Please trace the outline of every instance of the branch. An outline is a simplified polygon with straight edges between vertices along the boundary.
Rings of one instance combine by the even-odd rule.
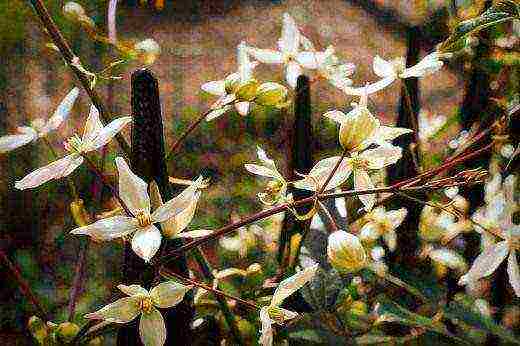
[[[171,159],[175,153],[180,147],[183,142],[187,137],[190,134],[195,130],[212,110],[213,109],[208,109],[208,110],[200,115],[181,135],[172,146],[169,153],[167,154],[166,159],[167,161]]]
[[[107,109],[103,103],[100,97],[94,89],[90,87],[90,80],[77,66],[78,57],[75,55],[70,46],[50,15],[42,0],[30,0],[31,3],[53,42],[58,48],[63,58],[73,71],[90,98],[93,104],[98,110],[102,119],[105,124],[110,122],[111,118]],[[129,157],[130,153],[130,147],[124,138],[121,134],[117,134],[116,137],[120,147],[126,157]]]

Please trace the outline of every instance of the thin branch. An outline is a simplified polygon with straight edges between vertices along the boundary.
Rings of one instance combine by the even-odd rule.
[[[260,310],[260,307],[253,303],[231,295],[217,289],[215,289],[209,286],[191,279],[182,276],[167,269],[163,267],[160,269],[159,274],[169,279],[177,279],[189,284],[196,286],[226,298],[234,300],[239,303],[249,307],[250,309]]]
[[[31,289],[29,285],[26,280],[22,277],[21,272],[19,268],[15,263],[11,262],[4,251],[0,249],[0,258],[4,263],[11,273],[17,283],[20,290],[29,302],[33,305],[44,320],[49,320],[49,315],[43,307],[38,299]]]
[[[53,42],[58,48],[65,61],[73,71],[90,98],[93,104],[98,110],[102,119],[105,124],[110,122],[111,118],[108,111],[97,92],[90,86],[90,80],[77,66],[78,57],[75,55],[70,46],[50,15],[45,5],[42,0],[30,0],[37,14]],[[121,149],[126,157],[129,157],[130,153],[130,147],[124,138],[121,134],[117,134],[116,139]]]
[[[323,212],[326,217],[333,232],[338,231],[339,229],[339,227],[337,225],[337,224],[327,208],[326,207],[321,201],[318,201],[318,205]]]
[[[167,161],[171,159],[175,153],[180,147],[183,142],[187,137],[190,134],[199,126],[206,117],[212,110],[213,109],[208,109],[208,110],[200,115],[181,135],[172,146],[169,153],[167,154],[166,159]]]

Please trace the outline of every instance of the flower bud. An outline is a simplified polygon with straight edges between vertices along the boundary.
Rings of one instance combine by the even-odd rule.
[[[64,342],[66,343],[70,343],[74,338],[80,330],[79,326],[73,323],[69,322],[62,322],[58,327],[56,333],[58,337],[59,340]]]
[[[32,316],[29,320],[27,324],[29,330],[33,337],[37,340],[39,344],[44,344],[45,340],[48,336],[48,329],[46,325],[41,318],[40,318],[36,316]]]
[[[343,273],[351,273],[359,271],[367,265],[367,255],[358,237],[342,230],[338,230],[331,234],[328,239],[327,253],[328,255],[329,261],[335,269]]]
[[[342,146],[346,149],[352,151],[356,151],[362,149],[361,146],[364,142],[374,135],[375,130],[380,126],[379,121],[370,112],[365,106],[356,106],[356,108],[348,114],[341,124],[339,132],[339,139]]]
[[[79,199],[77,199],[72,202],[71,201],[70,207],[73,218],[75,222],[78,227],[82,227],[88,225],[90,222],[90,217],[88,213],[85,208],[83,200]]]
[[[255,79],[251,79],[247,81],[240,83],[235,93],[236,96],[239,101],[250,101],[254,99],[257,93],[258,88],[259,84],[258,83]]]
[[[255,103],[265,106],[282,107],[287,101],[287,95],[288,93],[287,88],[280,84],[272,82],[268,82],[260,85],[257,91],[257,94],[255,99]]]
[[[146,39],[139,42],[134,45],[134,49],[138,54],[143,63],[148,65],[152,64],[157,58],[161,52],[161,49],[159,45],[155,40],[151,39]]]
[[[86,16],[86,13],[84,9],[81,5],[76,2],[71,1],[66,3],[63,7],[63,13],[66,18],[72,21],[76,21],[80,19],[82,17]]]

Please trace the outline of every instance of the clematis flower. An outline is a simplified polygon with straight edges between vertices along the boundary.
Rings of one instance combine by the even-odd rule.
[[[335,156],[333,157],[325,158],[316,163],[309,173],[304,178],[293,183],[294,186],[299,189],[303,189],[312,191],[316,191],[321,188],[337,163],[342,158],[339,156]],[[337,170],[327,185],[323,190],[325,192],[336,188],[342,184],[348,179],[352,172],[352,168],[348,159],[344,157]]]
[[[317,61],[312,43],[304,36],[300,32],[293,18],[287,13],[283,13],[283,19],[281,37],[278,41],[278,46],[279,50],[263,49],[252,47],[248,47],[248,53],[257,60],[263,63],[272,64],[281,64],[285,65],[286,73],[286,82],[295,89],[298,76],[302,74],[302,68],[317,69]],[[308,51],[300,51],[300,45]]]
[[[276,289],[272,298],[269,306],[262,307],[260,311],[260,319],[262,326],[259,342],[262,346],[271,346],[273,343],[273,335],[272,324],[275,323],[280,325],[287,321],[292,319],[298,316],[298,313],[282,308],[280,306],[286,298],[302,287],[314,277],[318,268],[318,264],[308,267],[292,276],[282,281]]]
[[[418,115],[419,138],[423,141],[430,139],[439,130],[443,127],[447,120],[445,116],[439,115],[429,115],[427,111],[421,109]]]
[[[257,146],[257,152],[258,158],[262,165],[254,164],[244,164],[246,170],[253,174],[272,179],[266,185],[264,192],[258,193],[258,197],[262,203],[269,206],[277,203],[285,198],[288,184],[284,177],[278,170],[274,161],[268,157],[265,151],[261,147]]]
[[[62,158],[34,171],[15,183],[15,187],[20,190],[37,187],[50,180],[62,178],[68,176],[78,167],[82,164],[84,160],[83,155],[88,152],[96,150],[104,146],[124,128],[132,119],[130,116],[118,118],[114,120],[104,127],[99,118],[99,113],[96,107],[92,105],[87,119],[82,137],[75,135],[65,142],[65,148],[70,154]]]
[[[256,235],[263,233],[263,229],[257,225],[252,225],[248,227],[242,227],[238,229],[236,235],[228,237],[224,237],[220,238],[219,243],[222,247],[228,251],[233,252],[238,252],[240,258],[245,258],[249,250],[255,247],[257,243],[257,239]]]
[[[29,126],[21,126],[16,128],[19,134],[13,135],[8,135],[0,137],[0,153],[8,152],[34,141],[35,141],[39,138],[46,137],[50,132],[54,131],[67,119],[76,99],[79,94],[79,88],[73,88],[65,97],[58,106],[53,115],[46,121],[41,118],[34,119]]]
[[[348,77],[353,74],[355,68],[355,64],[341,62],[335,54],[335,50],[333,46],[328,46],[324,52],[317,52],[314,54],[316,62],[316,68],[319,76],[326,79],[333,85],[341,89],[349,86],[352,84],[352,80]]]
[[[119,196],[132,214],[131,216],[115,216],[102,219],[92,224],[74,229],[70,233],[80,235],[87,235],[100,240],[110,240],[127,236],[133,233],[131,244],[134,252],[146,262],[150,261],[161,245],[162,237],[161,233],[154,223],[162,223],[179,215],[192,205],[193,201],[198,199],[200,195],[197,184],[202,181],[202,177],[198,178],[195,184],[190,185],[178,195],[157,208],[151,213],[151,205],[148,193],[148,184],[132,172],[123,158],[119,157],[115,159],[119,177]]]
[[[176,305],[182,301],[186,292],[193,288],[173,281],[160,283],[149,291],[138,285],[117,285],[118,288],[129,297],[122,298],[106,306],[95,312],[85,315],[85,318],[96,320],[102,320],[102,323],[113,323],[122,324],[130,322],[140,315],[139,329],[140,339],[145,346],[163,346],[166,340],[166,329],[163,317],[158,308],[163,309],[170,308]]]
[[[327,255],[330,263],[337,271],[344,273],[354,273],[368,266],[369,260],[367,254],[359,238],[355,235],[342,230],[338,230],[329,235],[327,247]]]
[[[212,111],[207,115],[206,120],[210,121],[222,115],[231,109],[233,103],[238,113],[243,116],[248,115],[251,102],[256,95],[258,87],[258,82],[252,78],[252,70],[257,66],[258,62],[251,62],[247,53],[245,42],[241,42],[237,47],[238,63],[238,72],[228,75],[224,80],[212,81],[202,85],[201,89],[209,93],[220,97],[212,106]]]
[[[369,221],[360,229],[360,236],[361,240],[371,243],[376,241],[381,236],[390,250],[394,251],[397,244],[396,228],[401,224],[407,215],[407,211],[404,207],[397,210],[386,211],[384,207],[378,207],[371,211],[369,215],[364,217]]]
[[[510,219],[502,224],[501,231],[503,239],[497,243],[489,246],[476,258],[468,272],[460,278],[459,285],[465,285],[476,281],[484,277],[491,275],[506,258],[508,258],[507,271],[509,277],[509,281],[517,297],[520,297],[520,269],[517,260],[517,256],[516,252],[520,249],[520,226],[513,224]]]
[[[456,252],[448,248],[443,247],[434,249],[433,247],[429,246],[425,251],[428,256],[433,262],[437,264],[451,269],[456,271],[461,274],[467,271],[467,264],[464,258]]]

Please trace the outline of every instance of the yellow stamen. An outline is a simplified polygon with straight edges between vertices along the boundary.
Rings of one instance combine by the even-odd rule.
[[[152,223],[151,217],[149,213],[146,213],[144,210],[140,210],[135,216],[135,217],[137,220],[139,226],[144,228],[145,227],[150,226]]]

